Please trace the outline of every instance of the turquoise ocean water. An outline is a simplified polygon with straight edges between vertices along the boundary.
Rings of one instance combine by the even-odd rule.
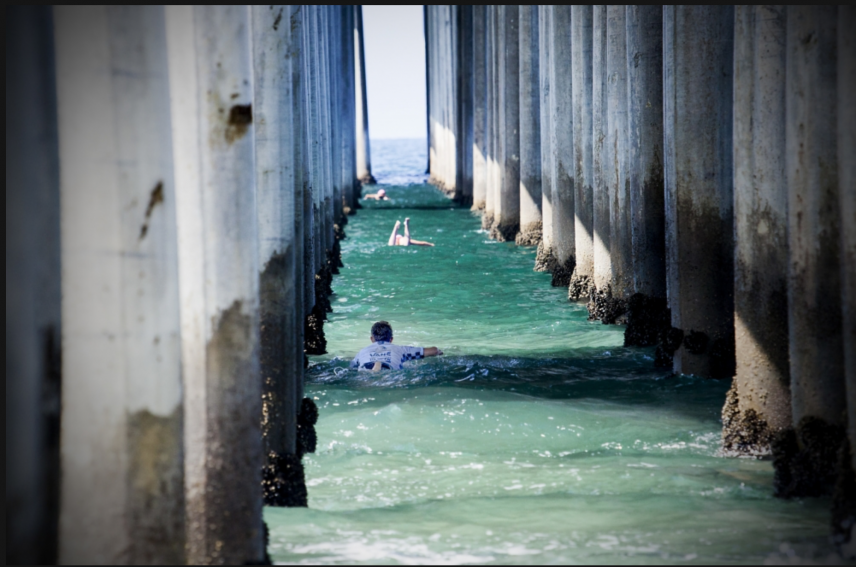
[[[654,371],[652,349],[622,348],[623,328],[587,322],[585,306],[567,303],[566,290],[550,287],[550,275],[533,272],[535,250],[491,241],[471,212],[458,208],[425,182],[425,141],[372,141],[373,172],[393,200],[379,203],[369,201],[350,221],[342,248],[345,267],[334,281],[333,313],[325,326],[329,355],[312,358],[306,391],[319,405],[318,452],[305,456],[309,509],[265,509],[265,518],[271,530],[270,553],[276,563],[554,563],[835,563],[829,540],[829,500],[823,499],[784,501],[771,497],[773,469],[768,460],[720,458],[720,411],[729,384]],[[371,323],[382,318],[392,323],[396,343],[440,347],[446,355],[378,375],[349,370],[348,361],[368,342]],[[436,248],[386,246],[393,224],[409,216],[413,238],[435,242]]]

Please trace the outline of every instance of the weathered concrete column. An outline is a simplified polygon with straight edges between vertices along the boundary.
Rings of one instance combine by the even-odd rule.
[[[538,21],[539,31],[539,88],[541,160],[542,219],[542,238],[536,254],[535,271],[548,272],[552,273],[556,267],[556,260],[554,252],[553,227],[553,156],[550,120],[552,99],[550,88],[551,48],[549,38],[549,32],[552,16],[552,6],[538,5],[539,17]]]
[[[491,231],[491,237],[500,241],[514,240],[519,230],[520,222],[520,138],[519,123],[520,119],[519,88],[519,18],[517,5],[502,5],[497,7],[498,13],[498,89],[499,165],[502,169],[501,183],[498,196],[495,202],[494,221]]]
[[[59,498],[60,335],[61,317],[60,205],[53,19],[51,7],[11,6],[7,9],[6,65],[6,351],[6,559],[9,564],[49,564],[57,562],[57,533]]]
[[[792,425],[788,362],[787,280],[788,252],[787,227],[787,183],[785,171],[785,139],[786,9],[782,6],[736,7],[735,22],[734,78],[734,211],[735,233],[734,282],[736,361],[736,374],[723,411],[723,442],[725,450],[739,454],[768,454],[773,433]]]
[[[440,30],[438,72],[440,74],[441,88],[440,92],[442,109],[441,150],[441,166],[439,172],[435,177],[435,182],[445,194],[455,201],[462,201],[462,191],[458,185],[461,160],[463,156],[463,148],[459,124],[461,100],[458,95],[459,61],[458,39],[459,35],[460,11],[458,6],[444,5],[438,7],[440,22],[436,29]]]
[[[189,563],[243,563],[264,560],[261,508],[261,378],[259,370],[259,280],[252,102],[253,89],[250,12],[248,7],[167,7],[167,28],[178,222],[182,345],[186,430],[187,555]]]
[[[300,49],[296,52],[295,63],[299,67],[293,74],[295,88],[294,131],[298,133],[296,137],[295,153],[296,175],[295,209],[298,213],[295,228],[303,247],[302,256],[303,261],[298,270],[301,274],[303,302],[302,322],[298,324],[304,339],[300,351],[303,356],[316,350],[322,352],[326,351],[323,333],[323,319],[317,320],[314,316],[313,310],[316,304],[316,265],[315,218],[314,214],[315,196],[312,185],[314,177],[312,166],[314,162],[314,123],[311,115],[312,107],[310,96],[313,88],[312,59],[310,52],[311,22],[310,9],[301,7],[292,13],[291,22],[294,34],[300,38]]]
[[[606,20],[606,6],[594,5],[593,10],[593,41],[592,62],[593,68],[592,107],[593,199],[593,242],[594,286],[588,306],[589,318],[593,320],[601,320],[611,302],[612,294],[611,288],[612,268],[610,249],[610,206],[604,145],[607,128],[607,111]]]
[[[730,7],[664,7],[664,86],[665,166],[668,293],[673,327],[683,331],[685,339],[674,355],[674,372],[709,377],[729,378],[734,375],[733,228],[732,108],[734,10]]]
[[[462,109],[458,94],[460,79],[460,53],[458,47],[460,37],[461,11],[457,6],[442,5],[430,7],[428,14],[431,19],[429,47],[432,51],[431,59],[430,84],[432,103],[432,147],[430,176],[429,181],[453,199],[460,202],[464,199],[461,185],[463,181],[463,170],[457,165],[465,160],[465,149],[459,126]]]
[[[423,28],[424,40],[425,62],[426,126],[426,168],[425,173],[430,174],[431,168],[432,142],[432,92],[431,83],[432,79],[431,68],[432,62],[431,53],[430,36],[433,31],[431,27],[430,5],[423,5]]]
[[[254,6],[252,10],[254,79],[255,159],[257,191],[260,282],[260,363],[262,382],[262,405],[261,428],[264,452],[263,491],[265,503],[269,505],[287,505],[293,503],[293,496],[306,493],[301,479],[290,478],[288,474],[297,468],[296,447],[297,419],[297,386],[303,375],[303,355],[294,347],[303,343],[298,333],[297,282],[295,268],[295,196],[296,164],[293,160],[295,153],[295,134],[302,134],[292,130],[294,119],[294,96],[293,63],[294,55],[301,46],[291,27],[292,7]]]
[[[329,255],[332,248],[332,195],[334,190],[332,176],[331,126],[330,105],[331,98],[328,23],[329,6],[316,6],[314,23],[316,54],[316,61],[318,73],[317,101],[319,122],[318,127],[319,157],[319,174],[317,187],[319,191],[319,226],[321,247],[319,259],[319,272],[323,272],[327,266]]]
[[[341,60],[341,71],[344,83],[341,95],[343,112],[343,124],[344,133],[342,137],[343,149],[343,185],[345,193],[346,214],[350,215],[354,214],[359,205],[360,185],[356,176],[356,131],[355,57],[354,44],[352,40],[355,17],[353,6],[340,6],[342,16],[341,21],[341,48],[343,52]]]
[[[444,174],[447,195],[454,200],[460,200],[461,189],[457,184],[458,178],[457,173],[460,167],[459,154],[461,146],[459,138],[460,130],[458,120],[460,113],[459,109],[461,101],[457,88],[458,84],[457,78],[459,73],[458,58],[459,17],[460,7],[456,5],[448,5],[445,10],[448,23],[444,40],[444,52],[447,63],[446,70],[446,83],[444,91],[446,99],[446,122],[447,150]]]
[[[456,160],[455,183],[456,188],[455,201],[470,207],[473,201],[473,166],[474,112],[473,69],[474,8],[469,4],[456,7],[457,17],[456,54],[456,100],[457,104],[456,123]]]
[[[433,6],[423,5],[423,11],[425,43],[424,41],[426,72],[426,117],[427,157],[426,174],[430,175],[435,158],[434,114],[436,110],[434,81],[436,76],[434,72],[434,43],[433,39],[435,32],[434,15]]]
[[[341,104],[341,94],[343,90],[341,83],[341,48],[340,37],[338,33],[340,24],[340,8],[337,4],[326,8],[327,19],[325,29],[328,40],[327,44],[328,60],[328,79],[330,92],[329,107],[329,145],[331,156],[331,181],[330,185],[332,193],[330,233],[332,238],[331,253],[336,248],[335,227],[343,213],[343,191],[342,166],[343,150],[342,141],[345,131],[342,125],[343,111]],[[338,273],[338,268],[335,264],[331,267]]]
[[[339,123],[340,117],[337,107],[339,88],[339,81],[337,59],[337,40],[335,32],[337,28],[337,13],[338,7],[330,5],[325,7],[323,11],[324,16],[322,32],[327,39],[324,45],[325,53],[325,75],[326,79],[327,103],[325,109],[327,116],[325,133],[327,142],[328,203],[326,208],[328,248],[326,262],[327,267],[333,272],[335,265],[331,265],[336,241],[335,234],[335,224],[342,214],[341,186],[339,173],[341,169],[341,146],[338,140],[343,133]]]
[[[841,281],[843,302],[845,374],[848,414],[848,432],[850,463],[843,463],[839,473],[839,487],[850,489],[848,493],[853,494],[853,485],[856,481],[856,381],[856,193],[853,189],[856,185],[856,110],[851,103],[853,93],[856,88],[856,38],[852,32],[856,27],[856,9],[849,5],[838,7],[838,67],[837,71],[838,91],[838,173],[841,220]],[[849,559],[856,559],[856,512],[852,499],[843,505],[839,505],[843,513],[833,513],[833,537],[843,557]]]
[[[624,5],[609,5],[607,9],[607,131],[604,147],[606,155],[606,177],[610,201],[610,252],[612,264],[612,291],[615,302],[612,310],[607,316],[612,323],[625,313],[627,300],[632,292],[633,286],[632,244],[629,181],[627,174],[627,80],[626,21]]]
[[[551,138],[553,148],[552,175],[554,252],[557,264],[553,272],[552,285],[558,287],[568,287],[575,267],[575,224],[574,143],[571,36],[571,7],[567,5],[558,5],[552,8],[552,15],[549,29],[550,55],[551,114],[550,118]]]
[[[355,77],[357,82],[355,90],[356,96],[356,159],[358,179],[363,183],[370,184],[376,183],[371,172],[368,109],[366,84],[363,22],[361,5],[355,5],[355,25],[354,29],[355,55]]]
[[[291,28],[294,49],[289,60],[292,89],[291,110],[292,121],[290,128],[293,137],[292,152],[294,183],[294,231],[295,313],[294,320],[296,340],[293,349],[295,359],[302,361],[296,385],[296,405],[303,397],[303,370],[307,362],[305,353],[306,331],[306,321],[314,302],[314,275],[309,264],[311,249],[311,198],[307,168],[309,143],[305,121],[306,76],[304,72],[306,61],[304,11],[301,5],[290,5],[288,12],[289,16],[287,21]],[[353,25],[344,30],[344,37],[350,47]],[[356,181],[355,158],[355,126],[352,139],[354,154],[353,180]],[[355,188],[355,203],[359,194]],[[349,65],[354,58],[348,58]],[[349,10],[353,18],[353,10]]]
[[[321,34],[324,7],[320,6],[305,7],[303,37],[306,54],[304,69],[306,80],[305,96],[306,100],[305,122],[308,140],[307,154],[308,160],[308,178],[312,204],[311,215],[313,227],[310,244],[313,254],[312,275],[311,284],[314,288],[313,303],[307,316],[305,328],[305,345],[307,354],[316,355],[326,354],[326,340],[323,329],[329,310],[330,275],[327,269],[328,252],[330,245],[328,241],[327,203],[328,195],[327,185],[329,164],[325,147],[327,120],[326,106],[329,94],[326,89],[324,49],[322,45],[325,39]]]
[[[572,34],[571,38],[573,82],[573,98],[575,206],[575,249],[576,263],[569,287],[569,299],[573,301],[588,300],[593,288],[594,256],[593,243],[593,119],[592,113],[593,79],[592,55],[593,43],[593,10],[591,5],[573,5],[572,10]]]
[[[628,5],[626,9],[628,75],[627,80],[627,177],[630,187],[630,199],[634,293],[627,303],[627,327],[625,333],[625,346],[653,346],[670,326],[666,300],[663,135],[663,30],[662,7],[653,5]]]
[[[487,8],[483,5],[476,5],[472,7],[473,13],[473,106],[473,200],[472,211],[484,211],[487,188],[487,131],[486,124],[488,99],[487,92],[486,18]]]
[[[829,6],[787,8],[786,172],[788,184],[788,298],[790,381],[794,430],[790,431],[773,445],[777,496],[812,496],[831,492],[835,482],[837,463],[836,454],[845,436],[847,402],[845,389],[840,258],[840,210],[837,153],[837,8]]]
[[[62,230],[63,355],[62,360],[62,493],[59,562],[65,563],[183,563],[185,559],[184,454],[176,215],[164,7],[120,7],[59,7],[55,9]]]
[[[498,166],[498,83],[497,7],[489,4],[486,8],[486,28],[487,104],[486,126],[487,152],[486,160],[487,176],[485,207],[482,219],[482,229],[489,230],[493,227],[498,192],[497,188],[501,181],[500,172]]]
[[[516,244],[523,246],[535,246],[540,243],[542,231],[541,204],[541,152],[539,72],[539,31],[538,6],[520,5],[519,10],[519,96],[520,112],[519,116],[520,174],[520,230],[516,237]]]

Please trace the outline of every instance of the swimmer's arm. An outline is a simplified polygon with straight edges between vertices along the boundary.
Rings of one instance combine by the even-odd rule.
[[[436,347],[424,347],[423,352],[423,356],[426,357],[441,356],[444,354],[443,351]]]

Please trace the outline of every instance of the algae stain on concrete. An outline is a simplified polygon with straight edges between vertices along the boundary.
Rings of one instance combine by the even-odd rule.
[[[135,564],[182,564],[186,562],[185,503],[184,490],[183,409],[179,404],[169,416],[157,416],[144,409],[128,416],[128,441],[131,448],[128,479],[130,500],[129,505],[132,538],[128,561]]]
[[[247,490],[256,490],[261,481],[260,465],[262,461],[260,422],[261,398],[257,344],[258,320],[246,311],[243,301],[236,299],[230,306],[213,319],[213,335],[206,347],[209,387],[207,391],[208,428],[206,442],[207,451],[205,471],[206,493],[203,500],[217,503],[211,506],[200,506],[192,514],[201,515],[190,532],[191,547],[204,550],[205,562],[239,564],[259,561],[263,558],[261,505],[258,499],[249,497]]]
[[[156,206],[164,203],[164,189],[163,182],[159,181],[155,187],[151,192],[148,206],[146,210],[144,223],[141,228],[139,239],[140,241],[144,240],[147,234],[151,217]]]

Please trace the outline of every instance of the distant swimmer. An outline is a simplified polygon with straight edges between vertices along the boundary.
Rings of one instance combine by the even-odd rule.
[[[404,362],[430,357],[443,355],[442,351],[435,347],[410,347],[393,345],[393,332],[389,323],[385,321],[378,321],[371,327],[371,345],[362,349],[351,363],[351,368],[366,370],[379,371],[385,369],[402,369]]]
[[[410,219],[406,218],[404,222],[404,235],[399,235],[398,230],[401,225],[400,221],[396,221],[393,231],[388,242],[388,246],[408,246],[412,245],[433,247],[435,245],[429,242],[416,240],[412,239],[410,235],[409,223]]]
[[[380,189],[375,193],[367,194],[363,196],[363,199],[376,200],[390,200],[386,193],[384,189]]]

